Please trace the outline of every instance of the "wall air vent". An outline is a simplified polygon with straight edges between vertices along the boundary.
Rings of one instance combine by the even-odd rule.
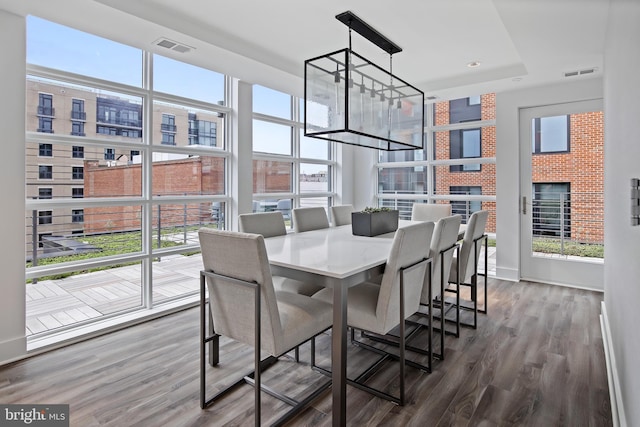
[[[186,53],[194,49],[193,47],[173,41],[169,39],[165,38],[160,38],[153,42],[153,44],[161,47],[175,51],[181,53]]]
[[[586,75],[595,73],[597,70],[596,66],[592,68],[589,68],[580,70],[576,70],[567,72],[564,72],[564,77],[572,77]]]
[[[431,100],[435,100],[439,98],[438,97],[433,95],[429,96],[425,96],[425,99],[431,101]]]

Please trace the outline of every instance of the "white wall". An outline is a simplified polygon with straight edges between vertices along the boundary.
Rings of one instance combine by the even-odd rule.
[[[2,274],[0,281],[0,363],[17,358],[26,352],[25,325],[25,285],[24,262],[25,251],[24,226],[25,187],[23,183],[25,175],[25,124],[25,44],[25,22],[23,17],[10,14],[0,10],[0,38],[7,41],[0,56],[0,91],[4,100],[0,105],[0,144],[2,151],[0,158],[0,197],[4,206],[0,223],[0,232],[3,250],[0,259],[0,270]]]
[[[637,328],[640,323],[640,227],[630,227],[630,177],[640,178],[640,69],[640,2],[628,0],[611,0],[606,46],[604,87],[605,95],[605,256],[607,261],[605,265],[605,304],[613,347],[613,353],[622,397],[624,414],[628,426],[640,426],[640,333]]]
[[[519,154],[519,110],[525,108],[583,100],[603,98],[602,80],[598,77],[585,80],[580,80],[564,84],[498,93],[496,97],[496,232],[497,239],[496,266],[496,277],[517,282],[520,278],[520,224],[519,201],[520,191]]]

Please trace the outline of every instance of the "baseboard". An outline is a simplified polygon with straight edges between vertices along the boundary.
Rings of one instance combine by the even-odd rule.
[[[22,336],[11,340],[0,342],[0,366],[9,363],[19,360],[25,357],[26,353],[26,337]]]
[[[605,302],[601,301],[601,312],[600,319],[607,371],[607,374],[611,404],[612,419],[614,427],[627,427],[627,424],[624,410],[620,385],[612,342]]]
[[[519,282],[520,279],[519,274],[519,270],[506,268],[497,267],[496,269],[496,273],[495,277],[499,279],[504,280],[515,282]]]

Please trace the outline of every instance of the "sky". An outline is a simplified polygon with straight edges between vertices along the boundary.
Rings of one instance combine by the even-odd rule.
[[[35,17],[29,16],[27,22],[27,63],[39,65],[142,88],[142,73],[143,53],[141,49],[135,48]],[[224,75],[213,71],[154,54],[153,60],[154,90],[216,104],[224,102]],[[254,150],[265,152],[290,155],[290,127],[258,121],[254,121]],[[291,100],[290,95],[254,84],[254,94],[253,109],[257,112],[287,119],[291,117]],[[325,141],[301,137],[304,141],[301,148],[302,156],[320,159],[327,157],[327,145]],[[307,165],[303,172],[313,173],[327,168],[323,165]]]

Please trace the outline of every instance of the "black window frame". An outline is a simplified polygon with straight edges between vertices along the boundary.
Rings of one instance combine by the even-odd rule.
[[[70,190],[72,190],[72,198],[84,198],[84,188],[82,187],[74,187]]]
[[[458,214],[462,216],[462,223],[466,224],[470,216],[475,212],[482,210],[482,201],[478,200],[471,201],[459,200],[451,200],[450,202],[452,209],[452,214]],[[465,193],[465,195],[482,195],[482,186],[476,185],[469,185],[463,186],[458,185],[454,186],[449,186],[449,193],[452,195],[459,195]],[[469,203],[469,210],[466,209],[466,204]]]
[[[532,155],[547,154],[554,154],[569,153],[571,150],[571,115],[565,115],[566,119],[567,130],[566,137],[566,150],[541,151],[542,142],[540,137],[541,131],[540,129],[541,125],[541,120],[549,117],[542,117],[534,118],[534,130],[533,128],[534,137],[532,149]],[[559,117],[557,116],[549,116],[552,117]]]
[[[113,148],[105,148],[104,151],[104,160],[115,160],[115,149]]]
[[[461,159],[482,158],[482,128],[476,128],[451,130],[449,134],[449,159]],[[479,136],[478,140],[479,148],[478,146],[479,155],[475,156],[464,156],[464,133],[477,131]],[[473,164],[455,165],[451,165],[449,169],[451,173],[468,172],[482,172],[482,164],[478,162],[477,168],[469,169],[470,166],[476,165],[475,163]]]
[[[39,157],[53,157],[53,145],[49,143],[39,143]]]
[[[72,158],[84,158],[84,147],[82,146],[72,146]]]
[[[38,211],[38,224],[41,225],[48,225],[53,223],[52,216],[53,218],[53,211],[49,210],[45,210],[47,211]]]
[[[45,199],[52,199],[53,197],[53,189],[50,187],[42,187],[38,189],[39,195],[38,194],[38,199],[44,200]]]
[[[39,179],[48,180],[52,180],[53,178],[53,166],[51,165],[38,165],[39,177]]]
[[[73,209],[72,211],[71,220],[72,218],[72,223],[83,223],[84,221],[84,209]]]
[[[72,166],[72,179],[77,180],[85,179],[84,178],[84,167],[78,166]]]

